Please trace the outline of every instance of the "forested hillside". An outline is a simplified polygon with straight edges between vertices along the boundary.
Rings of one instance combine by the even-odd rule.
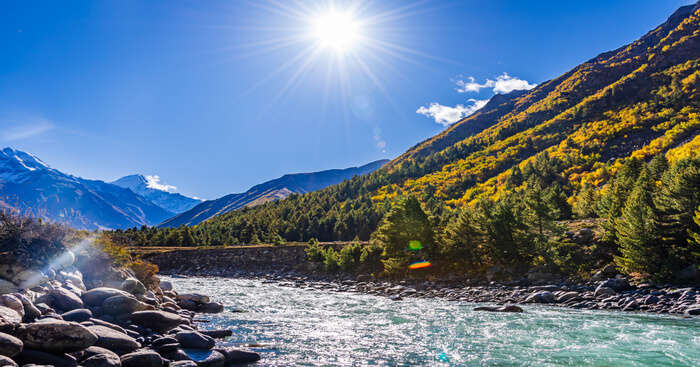
[[[453,125],[444,132],[415,146],[381,170],[310,194],[289,196],[286,200],[228,213],[193,227],[183,227],[165,231],[154,229],[132,230],[127,237],[130,242],[163,244],[172,243],[223,244],[282,241],[373,239],[387,270],[402,268],[408,260],[426,257],[457,256],[463,264],[526,266],[557,263],[560,268],[581,266],[566,263],[561,256],[591,256],[585,251],[550,242],[561,232],[557,220],[600,217],[611,249],[606,256],[630,273],[664,274],[695,261],[688,234],[697,232],[697,225],[691,220],[698,206],[700,143],[700,98],[698,91],[700,72],[700,5],[681,7],[666,22],[629,45],[602,54],[529,91],[494,97],[481,111]],[[419,251],[408,253],[394,242],[415,239],[424,244]],[[415,238],[392,238],[403,224]],[[652,255],[641,250],[651,243],[666,243]],[[661,269],[659,258],[675,259],[674,265]]]

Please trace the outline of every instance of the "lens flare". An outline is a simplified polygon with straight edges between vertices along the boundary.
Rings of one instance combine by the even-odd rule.
[[[409,242],[409,250],[413,251],[417,251],[422,249],[423,247],[420,241],[414,240],[413,240]]]
[[[418,269],[426,268],[431,266],[432,264],[428,261],[418,261],[420,262],[415,262],[409,265],[409,269],[413,270]]]

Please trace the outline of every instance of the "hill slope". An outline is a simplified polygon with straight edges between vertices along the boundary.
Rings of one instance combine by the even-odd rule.
[[[281,177],[255,186],[243,193],[230,194],[215,200],[206,201],[196,206],[190,210],[167,220],[160,225],[160,227],[176,227],[180,225],[194,225],[221,214],[227,213],[240,208],[254,206],[271,201],[286,198],[294,193],[303,194],[319,190],[356,176],[373,172],[388,162],[388,160],[379,160],[362,166],[343,169],[334,169],[310,173],[287,174]]]
[[[191,198],[178,193],[174,193],[151,187],[150,183],[147,178],[140,174],[136,174],[123,177],[110,183],[122,187],[127,188],[151,201],[155,204],[173,213],[179,214],[188,210],[200,203],[201,200]]]
[[[54,222],[64,223],[78,229],[123,228],[156,224],[173,214],[130,190],[98,180],[88,180],[63,173],[51,167],[33,155],[10,148],[6,148],[0,151],[0,208],[13,210]]]

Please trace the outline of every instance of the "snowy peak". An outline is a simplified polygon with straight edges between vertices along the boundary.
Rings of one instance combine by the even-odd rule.
[[[135,193],[141,195],[155,204],[167,210],[177,214],[184,212],[192,208],[202,201],[195,199],[173,192],[176,188],[175,186],[164,184],[160,182],[159,176],[155,175],[149,175],[145,176],[140,174],[126,176],[112,182],[111,183],[118,186],[129,189]]]
[[[47,164],[35,156],[9,147],[0,150],[0,181],[11,182],[23,182],[32,172],[41,171],[52,170]]]
[[[140,174],[136,174],[132,175],[125,176],[112,182],[112,183],[121,187],[128,188],[133,191],[140,190],[147,188],[148,182],[144,176]]]

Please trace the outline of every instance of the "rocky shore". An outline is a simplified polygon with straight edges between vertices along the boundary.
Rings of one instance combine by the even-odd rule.
[[[66,249],[57,260],[41,268],[26,267],[6,252],[0,260],[0,366],[113,367],[158,367],[213,366],[220,367],[254,362],[260,359],[258,353],[217,345],[215,338],[223,338],[231,335],[231,330],[198,330],[196,313],[214,313],[223,311],[223,305],[199,294],[178,294],[169,282],[160,282],[147,288],[131,270],[113,266],[109,258],[86,254],[77,256]]]
[[[367,276],[359,276],[355,278],[345,275],[332,276],[328,275],[308,274],[285,270],[249,271],[218,269],[192,269],[176,272],[184,276],[218,276],[240,278],[262,279],[263,281],[276,282],[283,286],[339,292],[354,292],[388,297],[397,301],[407,298],[441,298],[446,300],[479,303],[495,303],[506,307],[487,307],[478,309],[483,311],[520,312],[518,307],[507,307],[520,304],[544,304],[552,306],[591,310],[614,310],[690,316],[700,315],[700,287],[680,287],[668,285],[631,284],[623,277],[609,272],[602,271],[586,284],[574,284],[566,282],[531,282],[526,279],[520,281],[504,283],[460,280],[444,281],[391,281],[371,279]]]

